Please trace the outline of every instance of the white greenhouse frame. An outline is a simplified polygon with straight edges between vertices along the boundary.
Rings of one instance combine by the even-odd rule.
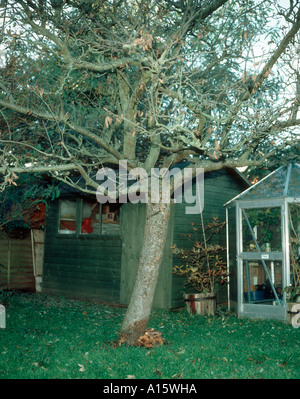
[[[286,287],[290,285],[289,215],[289,206],[293,203],[300,203],[300,164],[290,164],[288,167],[282,166],[242,193],[225,204],[226,208],[226,216],[227,222],[229,221],[228,214],[230,208],[235,207],[236,241],[236,282],[231,281],[230,283],[236,283],[236,298],[237,312],[239,317],[280,319],[281,320],[287,320],[287,314],[286,293],[279,299],[277,295],[265,262],[282,262],[282,288]],[[264,249],[261,249],[257,243],[245,211],[247,210],[261,208],[273,208],[276,207],[281,209],[281,251],[272,252],[268,252]],[[261,262],[268,277],[275,297],[272,305],[257,301],[245,301],[244,295],[245,291],[244,285],[245,279],[244,262],[247,264],[251,261]],[[244,252],[242,226],[243,218],[247,222],[256,246],[255,252]],[[275,186],[273,193],[276,193],[276,197],[272,197],[272,183],[277,174],[282,177],[282,187]],[[227,229],[227,260],[230,273],[229,258],[234,254],[229,254],[229,234]],[[291,176],[293,176],[293,181],[296,182],[295,186],[291,186]],[[230,309],[230,284],[228,293],[229,307]],[[263,199],[263,192],[265,188],[266,197]],[[246,281],[249,281],[249,276],[246,276]],[[248,298],[250,298],[250,293],[248,290]]]

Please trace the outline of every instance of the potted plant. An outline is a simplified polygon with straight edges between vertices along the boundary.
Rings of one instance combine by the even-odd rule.
[[[222,256],[225,250],[223,246],[211,243],[213,236],[221,232],[225,225],[225,222],[221,223],[217,218],[213,218],[212,222],[205,227],[201,226],[196,227],[193,222],[192,225],[195,238],[192,243],[193,244],[191,249],[178,248],[176,244],[171,247],[172,251],[173,257],[180,260],[182,264],[173,268],[173,273],[185,277],[187,282],[184,284],[194,291],[183,294],[184,296],[188,311],[192,314],[194,313],[208,315],[214,315],[216,310],[216,291],[217,285],[223,285],[227,283],[228,274],[226,264]],[[191,240],[191,234],[186,236]],[[199,235],[203,236],[200,239]]]

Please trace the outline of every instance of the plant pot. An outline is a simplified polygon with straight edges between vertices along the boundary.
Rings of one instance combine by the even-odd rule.
[[[190,314],[209,315],[215,315],[216,307],[216,298],[215,293],[198,293],[194,294],[184,294],[184,297],[187,309]]]

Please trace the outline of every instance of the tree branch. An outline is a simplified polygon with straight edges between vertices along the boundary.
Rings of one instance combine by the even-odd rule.
[[[59,165],[35,165],[26,167],[26,166],[20,167],[22,166],[1,166],[0,169],[0,174],[4,174],[8,171],[16,173],[33,173],[40,172],[38,173],[49,172],[55,172],[68,171],[77,169],[76,165],[73,163],[67,163],[69,164]]]
[[[263,68],[261,72],[255,80],[254,85],[254,89],[256,90],[261,87],[263,83],[269,75],[273,66],[286,49],[299,30],[300,28],[300,10],[299,8],[297,21],[294,24],[290,30],[285,36]],[[254,93],[247,90],[239,101],[234,105],[232,110],[225,123],[225,128],[221,142],[221,148],[226,147],[228,140],[228,134],[236,117],[238,113],[242,107],[244,102],[251,98],[251,94]]]
[[[120,153],[110,145],[98,136],[87,129],[76,124],[76,123],[72,122],[66,117],[54,115],[46,112],[42,112],[23,107],[14,103],[13,104],[4,100],[0,100],[0,105],[4,107],[15,111],[24,115],[33,116],[37,118],[44,119],[50,121],[62,122],[73,130],[79,133],[92,140],[99,145],[118,160],[120,160],[123,158],[121,153]]]

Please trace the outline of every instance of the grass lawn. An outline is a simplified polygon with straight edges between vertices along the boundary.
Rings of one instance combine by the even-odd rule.
[[[158,310],[153,312],[148,326],[162,332],[167,344],[150,349],[139,347],[116,347],[111,343],[117,339],[125,309],[88,302],[72,300],[61,297],[52,297],[40,294],[0,292],[0,302],[6,306],[6,329],[0,330],[0,379],[87,379],[125,379],[132,375],[137,379],[212,379],[216,378],[261,379],[295,379],[300,377],[299,345],[300,337],[300,330],[280,322],[242,319],[238,319],[234,316],[221,314],[215,317],[189,316],[185,310],[174,312]]]

